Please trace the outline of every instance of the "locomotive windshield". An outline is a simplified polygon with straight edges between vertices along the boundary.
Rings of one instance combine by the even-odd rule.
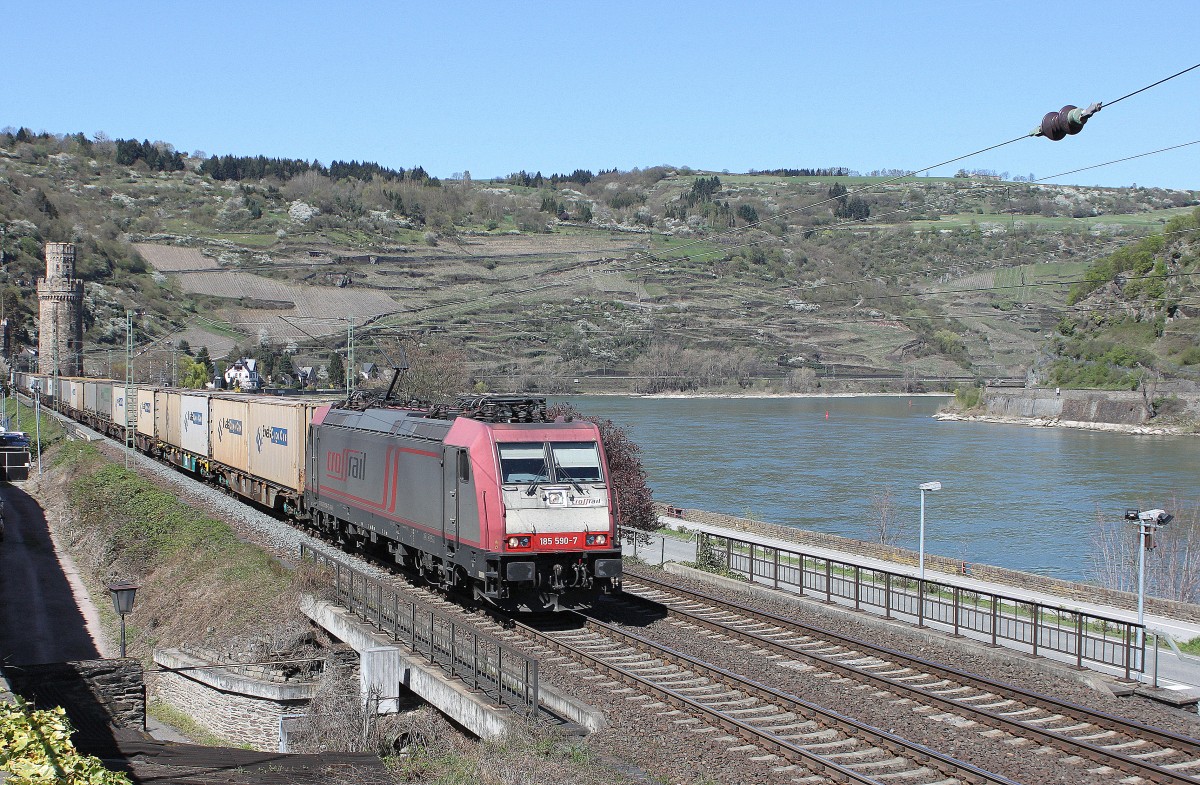
[[[503,443],[498,445],[503,483],[507,484],[561,482],[599,482],[603,480],[597,446],[595,442],[554,442],[550,443]]]

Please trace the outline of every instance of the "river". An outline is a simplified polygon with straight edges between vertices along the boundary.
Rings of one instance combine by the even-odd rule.
[[[1119,520],[1127,507],[1172,509],[1175,497],[1190,508],[1197,500],[1197,436],[1142,436],[992,423],[944,422],[931,418],[946,400],[940,397],[720,398],[648,398],[588,395],[570,400],[581,413],[609,418],[624,427],[640,447],[655,500],[863,539],[878,539],[872,499],[889,487],[902,531],[894,544],[917,549],[921,482],[941,481],[943,490],[926,493],[926,552],[1069,579],[1088,579],[1097,515]]]

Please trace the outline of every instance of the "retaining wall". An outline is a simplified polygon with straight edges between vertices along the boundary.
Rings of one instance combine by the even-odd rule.
[[[116,727],[144,730],[146,717],[145,684],[142,666],[137,660],[127,658],[92,660],[35,665],[5,666],[4,672],[14,692],[44,705],[60,705],[66,707],[75,722],[110,724]]]
[[[280,682],[241,673],[229,668],[193,669],[210,663],[178,650],[163,650],[154,652],[154,662],[166,668],[190,668],[186,670],[156,674],[152,686],[156,697],[189,716],[199,724],[223,739],[261,751],[278,751],[280,740],[280,724],[284,716],[304,713],[316,689],[314,682]]]
[[[918,565],[919,555],[916,551],[820,532],[810,531],[701,510],[676,508],[656,503],[660,515],[683,513],[681,517],[690,522],[723,527],[793,543],[827,548],[851,554],[875,558],[906,565]],[[978,563],[967,563],[926,552],[925,561],[928,569],[950,574],[957,574],[967,571],[972,577],[1018,588],[1039,590],[1068,599],[1096,602],[1131,610],[1137,607],[1136,593],[1107,589],[1094,584],[1070,581]],[[1200,605],[1147,596],[1144,609],[1149,613],[1191,622],[1200,622]]]

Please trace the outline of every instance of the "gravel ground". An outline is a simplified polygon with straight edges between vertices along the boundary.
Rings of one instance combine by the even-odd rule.
[[[794,665],[700,634],[685,626],[660,619],[647,624],[632,617],[628,620],[638,633],[813,701],[1020,781],[1053,784],[1077,783],[1091,776],[1062,763],[1062,755],[1029,742],[987,738],[978,727],[957,727],[955,719],[858,685],[796,669]],[[604,688],[605,680],[566,660],[547,658],[541,662],[541,678],[564,692],[605,711],[610,726],[588,738],[588,744],[602,760],[627,772],[634,780],[709,783],[783,782],[803,773],[773,771],[781,762],[751,762],[743,752],[727,752],[741,744],[706,726],[677,724],[684,716],[633,693]],[[818,604],[799,608],[770,602],[662,573],[667,580],[695,585],[707,592],[863,638],[901,651],[918,651],[921,655],[1057,697],[1195,737],[1200,735],[1200,717],[1140,698],[1119,698],[1099,692],[1053,670],[1059,666],[1042,663],[1025,664],[905,635],[902,630],[884,631],[824,612]],[[134,453],[137,469],[171,487],[182,500],[232,525],[240,536],[295,564],[301,544],[339,556],[342,552],[216,489],[196,483],[175,470]],[[447,604],[426,595],[425,601],[495,634],[501,629],[480,612]],[[120,461],[124,450],[108,441],[100,448]],[[397,579],[378,567],[362,564],[363,570],[382,578]]]

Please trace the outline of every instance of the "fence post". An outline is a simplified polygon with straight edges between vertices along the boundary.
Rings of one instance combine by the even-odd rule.
[[[886,571],[885,576],[885,618],[889,619],[892,618],[891,613],[891,583],[892,573]]]
[[[925,580],[918,578],[917,585],[918,622],[918,627],[924,627],[924,586]]]
[[[855,604],[855,610],[860,612],[860,601],[861,579],[860,566],[856,564],[854,568],[855,584],[854,598]]]
[[[957,585],[953,587],[953,612],[954,616],[953,631],[953,637],[961,637],[959,629],[960,621],[960,589]]]
[[[831,593],[832,573],[830,560],[826,557],[825,562],[826,569],[825,574],[826,602],[832,605]]]
[[[1040,635],[1040,605],[1037,603],[1031,603],[1030,606],[1033,618],[1032,637],[1033,655],[1037,657],[1038,651],[1038,646]]]
[[[775,547],[773,550],[773,573],[774,587],[777,591],[779,586],[779,548]]]
[[[998,647],[997,638],[998,608],[998,596],[992,593],[991,598],[991,646]]]
[[[1132,653],[1130,643],[1130,626],[1127,622],[1123,627],[1125,656],[1124,657],[1124,677],[1126,681],[1130,680],[1131,662]]]
[[[472,633],[473,643],[473,659],[472,663],[473,679],[473,689],[479,690],[479,675],[480,671],[479,664],[479,640],[477,631]]]
[[[450,665],[451,667],[450,674],[452,678],[456,677],[457,642],[456,623],[451,621],[450,635],[451,635],[449,648],[450,652]]]
[[[496,693],[498,706],[503,706],[503,646],[497,645],[497,671],[496,675],[497,691]]]
[[[1077,659],[1076,667],[1081,670],[1083,669],[1082,663],[1084,648],[1084,635],[1083,612],[1077,612],[1076,631]]]
[[[429,648],[430,664],[435,663],[434,642],[434,610],[429,610]]]
[[[416,604],[414,600],[413,602],[410,602],[411,614],[411,631],[412,643],[411,647],[415,654],[418,650],[417,645],[416,610]]]
[[[392,640],[399,640],[398,631],[399,597],[398,593],[393,593],[393,611]]]
[[[527,659],[527,672],[531,671],[531,677],[532,684],[531,689],[530,712],[530,716],[536,716],[539,707],[540,691],[538,663],[537,659]],[[531,678],[527,675],[527,685]]]
[[[725,561],[725,569],[731,572],[733,571],[732,564],[732,540],[728,537],[726,538]]]
[[[749,582],[754,583],[754,573],[755,543],[751,542],[749,545]]]

